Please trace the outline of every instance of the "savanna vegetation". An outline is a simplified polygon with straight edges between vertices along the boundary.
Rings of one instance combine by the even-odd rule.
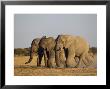
[[[26,65],[25,66],[25,62],[29,59],[30,52],[30,48],[17,48],[15,49],[14,50],[15,55],[14,60],[14,75],[17,76],[96,76],[97,74],[97,69],[95,68],[65,68],[67,69],[63,68],[64,69],[60,68],[51,68],[53,69],[47,68],[42,68],[44,65],[44,59],[42,62],[42,67],[39,67],[38,69],[37,64],[37,58],[36,53],[34,53],[34,57],[31,63]],[[91,49],[90,47],[90,53],[91,51],[94,55],[95,54],[97,53],[97,49],[96,47],[92,47]],[[36,51],[37,53],[37,48]]]
[[[14,72],[15,76],[93,76],[97,75],[97,48],[95,47],[89,47],[89,43],[81,37],[77,36],[65,35],[57,35],[59,36],[55,39],[52,37],[48,37],[44,36],[41,38],[36,38],[32,40],[31,47],[27,48],[18,48],[14,49]]]

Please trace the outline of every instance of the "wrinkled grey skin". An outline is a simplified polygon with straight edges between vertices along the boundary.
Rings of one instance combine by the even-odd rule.
[[[29,59],[25,64],[27,64],[31,62],[33,58],[33,54],[37,51],[35,50],[39,48],[39,44],[40,38],[37,38],[33,40],[31,44],[30,54],[30,58]],[[38,53],[37,54],[38,56]]]
[[[33,40],[31,44],[30,56],[29,60],[24,64],[27,64],[31,62],[33,58],[33,54],[37,51],[34,49],[38,49],[37,52],[38,57],[37,60],[37,66],[40,67],[41,67],[42,56],[43,57],[44,56],[45,63],[45,67],[51,67],[49,68],[54,67],[55,67],[55,53],[54,49],[55,45],[55,39],[52,37],[45,38],[47,37],[45,36],[41,37],[43,38],[37,38]]]
[[[45,37],[41,38],[40,42],[39,43],[39,48],[42,49],[43,49],[44,57],[45,63],[45,67],[51,67],[49,68],[55,67],[54,62],[55,64],[55,53],[54,49],[55,45],[55,39],[52,37],[45,38],[47,37],[43,38]]]
[[[55,49],[56,53],[56,63],[58,67],[65,67],[65,63],[67,68],[68,67],[70,68],[72,67],[76,67],[76,68],[80,66],[82,61],[83,61],[88,53],[89,49],[89,45],[86,40],[81,37],[77,36],[65,35],[58,35],[57,39],[56,40],[56,45]],[[75,57],[78,57],[79,59],[78,64],[75,60]],[[67,51],[65,54],[66,49]],[[66,61],[65,59],[66,57]]]
[[[66,62],[65,64],[66,60],[66,55],[65,57],[66,54],[62,44],[56,44],[55,49],[55,58],[56,64],[58,68],[62,68],[66,67]]]
[[[44,52],[42,48],[39,46],[39,41],[40,43],[41,39],[46,38],[46,36],[41,37],[43,38],[37,38],[32,41],[31,45],[30,56],[30,60],[29,58],[28,62],[24,63],[27,64],[31,62],[33,58],[33,54],[37,52],[37,67],[41,67],[42,56],[43,57],[44,56]],[[36,51],[36,49],[37,49],[37,50]]]

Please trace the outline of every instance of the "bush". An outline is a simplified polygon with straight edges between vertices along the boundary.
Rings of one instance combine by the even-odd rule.
[[[15,49],[14,50],[14,55],[17,56],[29,56],[30,54],[30,48],[17,48]]]

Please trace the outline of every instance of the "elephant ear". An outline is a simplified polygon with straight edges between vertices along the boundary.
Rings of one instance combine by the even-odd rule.
[[[37,38],[35,39],[34,40],[34,45],[37,47],[39,43],[40,39],[41,38]]]
[[[48,51],[52,49],[53,49],[54,43],[55,45],[53,37],[48,37],[50,38],[45,39],[46,45],[46,47]]]
[[[40,45],[41,45],[42,41],[43,43],[46,38],[46,36],[44,36],[40,39],[39,44]]]
[[[31,45],[35,45],[35,39],[34,39],[31,44]]]

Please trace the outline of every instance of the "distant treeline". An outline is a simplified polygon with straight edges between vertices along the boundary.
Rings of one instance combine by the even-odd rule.
[[[29,56],[30,54],[30,48],[15,48],[14,51],[14,56]]]
[[[94,54],[98,53],[97,52],[97,48],[96,47],[92,47],[88,50]]]
[[[15,48],[14,51],[14,56],[29,56],[30,54],[30,47],[28,48]],[[95,54],[97,53],[97,48],[95,47],[91,47],[89,51]],[[36,53],[33,55],[36,55],[37,51],[36,49]]]

